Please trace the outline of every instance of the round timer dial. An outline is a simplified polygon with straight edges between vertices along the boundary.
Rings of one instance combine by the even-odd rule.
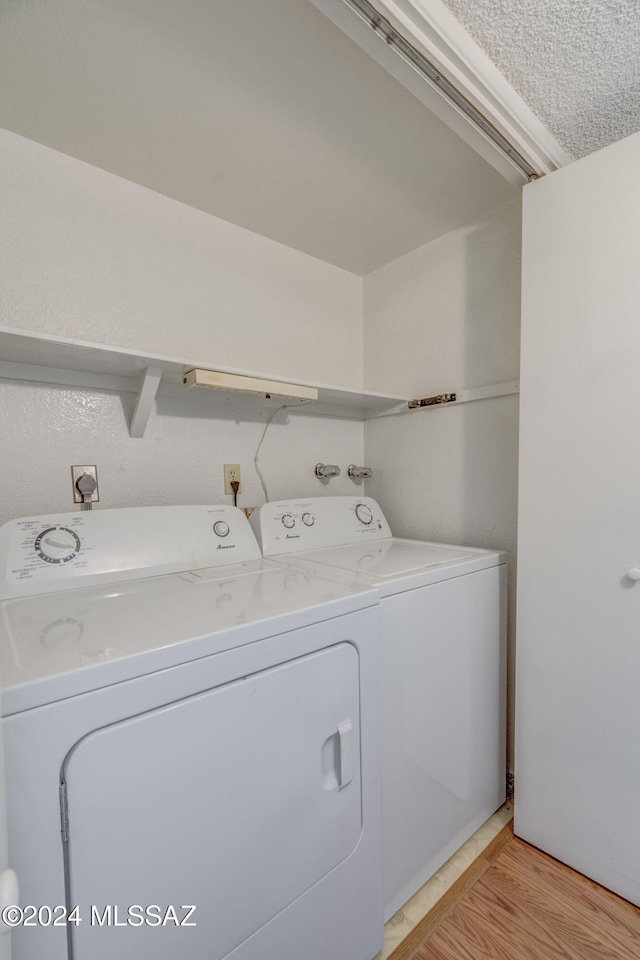
[[[41,531],[36,538],[34,545],[35,551],[40,558],[48,563],[61,564],[71,561],[77,556],[81,546],[81,541],[75,532],[67,527],[55,526]]]
[[[366,525],[370,525],[373,519],[373,515],[371,509],[366,504],[358,503],[355,508],[356,516],[360,523]]]

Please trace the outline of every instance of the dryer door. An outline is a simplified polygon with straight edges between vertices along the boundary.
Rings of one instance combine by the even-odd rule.
[[[70,905],[78,904],[82,923],[71,927],[72,960],[137,960],[141,957],[168,960],[181,956],[194,960],[219,960],[331,871],[355,849],[361,833],[361,817],[358,653],[349,643],[342,643],[91,733],[78,742],[68,756],[64,770],[69,826],[65,854]],[[196,907],[187,921],[195,926],[181,926],[190,905]],[[145,915],[144,907],[159,907]]]

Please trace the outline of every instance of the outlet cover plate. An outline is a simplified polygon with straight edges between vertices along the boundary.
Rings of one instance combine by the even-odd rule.
[[[233,495],[233,491],[231,487],[231,482],[236,480],[241,483],[241,469],[239,464],[224,464],[224,472],[225,494]]]
[[[96,480],[96,488],[93,492],[91,498],[91,502],[99,502],[99,492],[97,472],[97,465],[71,465],[73,500],[74,503],[82,503],[83,499],[82,495],[77,488],[76,484],[79,478],[84,474],[89,474]]]

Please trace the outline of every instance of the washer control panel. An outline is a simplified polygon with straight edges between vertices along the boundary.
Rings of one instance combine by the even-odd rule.
[[[11,521],[0,528],[0,599],[4,599],[59,590],[185,571],[259,559],[262,555],[243,511],[230,506],[141,507],[27,517]]]
[[[391,531],[381,509],[374,499],[363,497],[324,497],[305,500],[269,502],[251,514],[250,522],[265,556],[283,554],[390,538]]]

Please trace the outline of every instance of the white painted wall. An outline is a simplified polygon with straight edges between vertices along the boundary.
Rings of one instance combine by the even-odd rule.
[[[5,0],[0,6],[0,125],[228,221],[362,275],[512,198],[515,189],[445,124],[449,113],[459,116],[435,90],[432,95],[444,112],[444,123],[306,0],[46,0]],[[407,66],[418,90],[430,88]],[[459,118],[462,130],[472,130],[466,120]],[[494,148],[486,144],[489,157],[498,156]]]
[[[239,506],[254,506],[265,501],[252,459],[270,413],[255,405],[235,405],[213,418],[209,402],[160,398],[150,418],[144,439],[130,439],[128,425],[135,401],[134,394],[74,389],[0,380],[0,434],[3,454],[0,458],[0,524],[19,515],[72,511],[70,464],[95,463],[98,467],[100,502],[94,509],[148,505],[232,502],[224,493],[223,462],[241,463],[242,487]],[[271,499],[353,493],[360,488],[345,475],[348,463],[363,463],[363,427],[360,421],[339,420],[281,411],[270,426],[260,452],[260,463]],[[317,480],[312,472],[317,461],[336,462],[344,468],[341,476],[327,483]]]
[[[0,324],[178,356],[218,358],[220,364],[354,387],[362,384],[362,282],[361,278],[13,134],[0,131]],[[205,402],[159,399],[144,439],[130,440],[127,427],[135,398],[129,394],[39,386],[0,381],[0,522],[19,515],[71,509],[69,467],[72,463],[97,463],[102,507],[224,501],[222,463],[239,462],[243,469],[242,505],[254,506],[264,500],[252,462],[268,411],[240,405],[226,412]],[[312,475],[318,459],[346,465],[363,460],[363,426],[356,421],[338,421],[286,413],[278,414],[265,440],[261,458],[271,497],[348,492],[355,486],[345,475],[328,487]]]
[[[519,199],[423,247],[364,278],[365,343],[365,385],[419,397],[517,379],[519,367],[520,268],[520,203]],[[518,397],[508,396],[447,408],[428,409],[367,422],[365,429],[365,461],[375,470],[373,480],[367,482],[367,493],[380,502],[396,535],[508,550],[510,563],[509,644],[513,653],[517,508]],[[513,655],[509,672],[513,678]]]
[[[407,395],[423,396],[513,379],[518,372],[519,344],[521,218],[519,198],[366,276],[364,283],[364,308],[366,320],[364,344],[365,388]]]
[[[350,387],[362,386],[362,278],[14,134],[0,130],[0,324],[176,356],[217,358],[222,365]]]

